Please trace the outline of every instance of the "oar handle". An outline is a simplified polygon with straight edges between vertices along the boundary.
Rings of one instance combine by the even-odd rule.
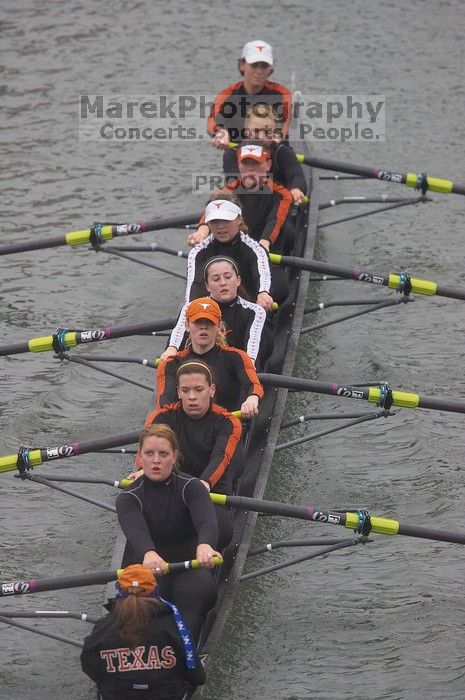
[[[125,569],[118,569],[95,572],[92,572],[68,576],[64,576],[47,579],[33,579],[26,581],[22,580],[9,582],[0,582],[0,597],[26,594],[85,586],[104,584],[117,580],[123,573]],[[167,563],[163,574],[192,569],[197,569],[202,567],[197,559],[192,560],[181,562]],[[214,556],[212,560],[214,566],[218,566],[222,564],[223,560],[221,556]]]

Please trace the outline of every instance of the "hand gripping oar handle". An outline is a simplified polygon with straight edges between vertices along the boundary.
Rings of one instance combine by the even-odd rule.
[[[125,569],[117,569],[86,573],[68,576],[64,576],[46,579],[33,579],[25,581],[23,580],[0,583],[0,597],[26,594],[94,585],[105,584],[116,580],[122,573]],[[191,569],[199,569],[201,566],[197,559],[188,561],[169,563],[168,562],[163,574],[171,573]],[[221,565],[223,561],[222,557],[214,556],[211,562],[216,566]]]
[[[317,522],[343,526],[366,536],[370,532],[387,535],[401,535],[465,545],[465,534],[429,528],[403,524],[395,520],[377,516],[369,516],[366,511],[350,512],[334,512],[322,511],[311,506],[302,506],[237,496],[228,496],[221,494],[210,493],[211,501],[216,504],[229,506],[244,510]]]

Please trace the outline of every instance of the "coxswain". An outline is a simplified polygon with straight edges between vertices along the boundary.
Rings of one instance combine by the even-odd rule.
[[[186,302],[207,294],[204,277],[204,266],[212,257],[225,256],[232,258],[240,271],[245,293],[247,297],[268,311],[272,310],[273,301],[282,304],[286,297],[286,290],[282,293],[272,277],[268,256],[263,247],[244,232],[245,225],[242,216],[242,211],[234,194],[228,191],[213,197],[207,206],[196,232],[190,235],[188,239],[190,243],[198,244],[189,252],[187,268]]]
[[[211,297],[216,301],[221,309],[222,319],[225,329],[225,337],[228,345],[244,350],[254,362],[256,366],[261,366],[271,350],[271,333],[266,313],[262,307],[243,298],[239,293],[241,286],[241,279],[237,265],[233,259],[226,256],[216,256],[207,261],[204,267],[204,284]],[[167,348],[159,358],[165,359],[185,347],[187,336],[185,321],[187,302],[181,310],[177,323],[170,336]]]
[[[247,112],[257,102],[265,103],[271,106],[279,116],[283,137],[287,138],[292,107],[292,97],[290,91],[281,84],[268,80],[273,71],[273,56],[272,47],[267,43],[260,40],[255,40],[247,43],[243,48],[241,57],[238,61],[238,68],[242,79],[230,85],[223,90],[216,97],[207,122],[207,131],[212,137],[213,146],[220,149],[226,149],[231,141],[240,142],[244,137],[244,119]]]
[[[186,328],[189,334],[189,341],[185,349],[161,361],[157,369],[157,384],[158,408],[174,402],[178,399],[176,373],[181,364],[188,361],[200,360],[208,364],[212,371],[216,381],[216,403],[230,411],[240,409],[243,418],[248,419],[258,414],[258,405],[265,392],[258,378],[252,361],[244,351],[225,345],[223,332],[221,311],[217,303],[209,297],[201,297],[190,302],[186,310]]]
[[[244,130],[246,139],[256,140],[270,150],[272,163],[270,173],[274,182],[283,186],[289,190],[296,205],[302,203],[307,189],[307,185],[303,168],[297,160],[295,151],[287,142],[283,141],[279,118],[275,111],[265,103],[258,103],[248,110],[244,123]],[[224,155],[226,165],[224,170],[230,175],[239,175],[236,150],[231,147]]]
[[[81,659],[82,669],[97,685],[101,700],[127,700],[156,698],[160,700],[181,700],[189,690],[205,683],[205,672],[196,652],[196,646],[177,607],[160,597],[155,577],[150,569],[140,564],[135,564],[124,569],[116,585],[116,600],[111,612],[97,622],[91,634],[85,638]]]
[[[158,587],[160,596],[175,604],[183,616],[191,634],[196,641],[206,615],[216,602],[217,588],[211,570],[214,556],[220,554],[216,549],[218,529],[215,511],[207,490],[199,479],[178,471],[180,452],[175,434],[168,425],[157,424],[144,429],[141,434],[138,453],[144,473],[117,497],[116,506],[119,523],[127,540],[122,563],[123,567],[140,562],[158,576]],[[198,559],[201,568],[163,574],[166,563]]]

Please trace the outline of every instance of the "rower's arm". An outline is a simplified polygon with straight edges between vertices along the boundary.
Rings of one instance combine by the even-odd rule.
[[[129,492],[119,494],[116,502],[116,506],[119,524],[126,538],[134,551],[138,561],[143,561],[146,552],[155,550],[154,544],[150,533],[149,528],[141,509],[140,504],[137,498]]]

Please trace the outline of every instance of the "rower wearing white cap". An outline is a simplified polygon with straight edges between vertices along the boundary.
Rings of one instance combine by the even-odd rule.
[[[187,271],[186,302],[207,294],[204,276],[205,265],[212,257],[225,256],[232,258],[240,271],[245,294],[248,298],[261,306],[267,311],[271,311],[273,302],[281,303],[286,299],[275,295],[268,256],[263,246],[245,233],[241,210],[233,193],[229,192],[220,192],[207,206],[200,223],[199,231],[192,235],[202,237],[203,232],[207,234],[205,238],[191,250],[188,258]]]
[[[247,43],[243,48],[241,57],[238,61],[238,68],[243,80],[228,86],[217,95],[211,110],[207,125],[207,131],[212,137],[212,144],[217,148],[226,149],[231,141],[240,141],[244,138],[243,127],[244,118],[251,107],[257,102],[269,104],[279,116],[281,121],[280,126],[285,139],[288,135],[292,98],[290,91],[281,84],[270,81],[269,78],[273,71],[273,54],[272,47],[266,42],[259,40],[254,40]]]

